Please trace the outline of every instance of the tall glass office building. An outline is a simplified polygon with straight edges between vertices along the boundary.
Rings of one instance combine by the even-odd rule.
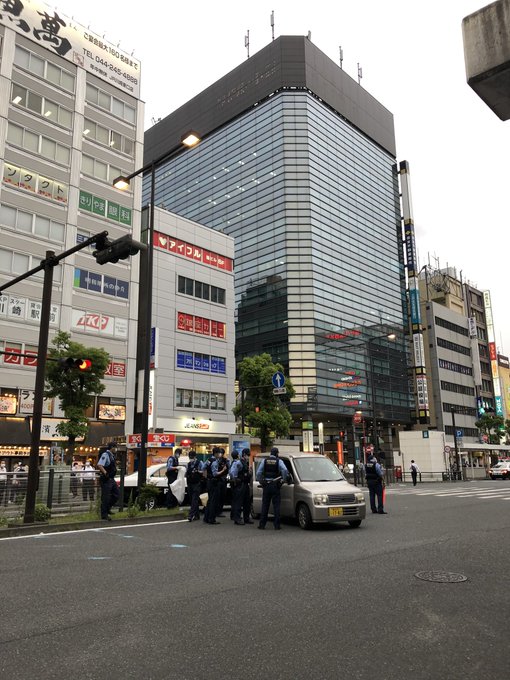
[[[331,433],[344,426],[357,409],[380,420],[380,428],[409,421],[411,409],[403,331],[406,326],[404,303],[405,288],[398,181],[392,115],[305,37],[281,37],[145,133],[145,162],[150,162],[172,147],[189,128],[205,136],[200,145],[161,166],[156,173],[155,204],[235,237],[236,322],[236,358],[267,351],[287,368],[297,394],[291,405],[296,417],[330,424]],[[148,196],[149,179],[144,192]]]

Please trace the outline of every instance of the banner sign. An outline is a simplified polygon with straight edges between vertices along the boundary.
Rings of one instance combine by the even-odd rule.
[[[127,54],[67,16],[39,1],[10,0],[1,2],[0,11],[0,23],[22,35],[53,53],[82,68],[115,87],[137,98],[140,94],[140,62]]]
[[[153,242],[155,247],[215,268],[227,271],[233,271],[233,260],[205,249],[188,243],[159,232],[155,232]]]

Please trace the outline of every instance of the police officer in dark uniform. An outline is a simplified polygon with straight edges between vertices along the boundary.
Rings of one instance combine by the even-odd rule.
[[[205,523],[214,525],[221,524],[216,520],[218,504],[218,459],[220,454],[220,450],[218,447],[214,447],[211,455],[205,464],[204,468],[206,473],[207,485],[208,501],[205,509],[204,518]]]
[[[196,452],[192,450],[188,454],[189,460],[185,475],[187,483],[188,494],[190,501],[190,508],[188,516],[189,521],[195,521],[200,519],[200,510],[199,512],[201,483],[203,478],[202,471],[202,463],[196,457]]]
[[[251,517],[251,489],[252,471],[250,467],[250,448],[243,448],[241,455],[242,470],[241,477],[242,486],[241,497],[241,506],[244,522],[246,524],[253,524]]]
[[[177,480],[179,467],[178,459],[182,452],[181,448],[176,448],[173,453],[173,454],[168,457],[166,474],[168,482],[168,488],[166,500],[166,504],[167,510],[178,506],[179,502],[173,493],[170,485]]]
[[[119,491],[114,478],[117,471],[114,453],[116,446],[116,442],[110,442],[99,458],[98,467],[100,473],[101,501],[101,519],[106,521],[110,520],[111,510],[119,498]]]
[[[278,458],[279,454],[278,448],[272,447],[270,456],[263,461],[257,469],[256,478],[263,488],[263,494],[261,514],[258,529],[264,529],[267,522],[270,504],[272,503],[274,516],[273,521],[275,530],[280,530],[280,490],[283,483],[288,477],[287,469],[283,462]]]
[[[230,467],[230,482],[232,498],[231,503],[231,518],[236,525],[244,525],[244,521],[241,516],[242,506],[242,502],[243,484],[242,480],[243,466],[241,461],[239,458],[239,452],[235,449],[232,453],[232,463]]]
[[[365,475],[369,492],[371,511],[375,514],[388,514],[384,511],[383,498],[383,472],[376,458],[373,454],[370,454],[365,465]],[[377,507],[376,504],[376,497],[377,499]]]
[[[227,485],[227,477],[229,470],[229,463],[225,455],[225,448],[219,448],[220,454],[218,461],[218,488],[217,511],[217,517],[224,517],[223,511],[224,509]]]

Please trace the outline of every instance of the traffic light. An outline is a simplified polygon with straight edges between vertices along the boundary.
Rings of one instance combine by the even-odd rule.
[[[96,241],[96,249],[93,253],[97,263],[101,265],[109,263],[117,263],[120,259],[125,259],[136,254],[142,250],[146,250],[147,246],[133,239],[131,235],[127,234],[113,241],[104,237]]]
[[[75,368],[82,372],[91,370],[92,364],[91,359],[76,358],[69,357],[65,358],[58,359],[59,366],[66,371]]]

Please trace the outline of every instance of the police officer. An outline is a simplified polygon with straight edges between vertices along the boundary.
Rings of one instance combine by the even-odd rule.
[[[106,521],[111,520],[111,509],[116,503],[119,497],[119,491],[114,478],[117,471],[114,453],[116,446],[116,442],[110,442],[99,458],[97,467],[100,473],[101,501],[101,519]]]
[[[272,447],[270,456],[263,461],[259,466],[256,473],[256,478],[263,488],[263,494],[261,514],[258,529],[264,529],[268,518],[269,507],[272,501],[274,517],[273,520],[275,530],[280,530],[280,490],[281,486],[288,476],[287,470],[283,462],[278,458],[279,454],[278,448]]]
[[[217,474],[218,483],[217,516],[222,518],[224,515],[223,513],[227,486],[227,476],[229,472],[229,463],[225,455],[225,448],[219,448],[220,454],[218,460],[218,476]]]
[[[250,467],[250,448],[243,448],[241,455],[242,470],[241,477],[242,486],[241,499],[241,507],[245,524],[254,524],[250,517],[251,513],[251,489],[252,471]]]
[[[243,487],[242,477],[243,467],[241,460],[239,458],[239,452],[235,449],[232,453],[232,463],[230,467],[230,481],[232,497],[231,504],[231,517],[236,525],[244,525],[244,521],[241,516],[241,511]]]
[[[207,480],[207,485],[208,501],[205,509],[204,518],[204,522],[208,524],[216,525],[221,523],[216,520],[218,505],[218,459],[220,455],[220,449],[217,447],[213,447],[212,454],[204,466]]]
[[[167,510],[178,506],[179,502],[173,493],[170,485],[177,480],[179,467],[178,460],[182,452],[181,448],[176,448],[171,456],[169,456],[167,460],[167,465],[166,474],[168,482],[168,489],[166,501]]]
[[[196,457],[196,452],[192,450],[188,453],[189,461],[187,465],[185,476],[187,481],[187,486],[190,503],[190,508],[188,516],[188,521],[200,520],[200,510],[199,512],[201,483],[203,477],[202,472],[202,463]]]
[[[383,498],[383,473],[381,467],[376,458],[373,454],[370,454],[365,465],[365,475],[369,491],[370,503],[372,513],[379,514],[388,514],[384,511]],[[376,496],[377,498],[377,507],[376,504]]]

